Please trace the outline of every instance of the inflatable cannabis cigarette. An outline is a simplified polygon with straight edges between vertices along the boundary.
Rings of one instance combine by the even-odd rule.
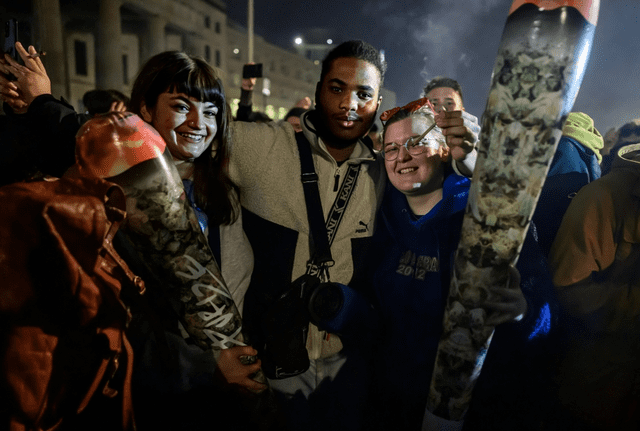
[[[508,287],[508,267],[516,264],[536,204],[559,140],[563,123],[572,107],[582,79],[592,43],[599,7],[599,0],[515,0],[510,9],[494,68],[488,101],[481,123],[482,129],[477,161],[473,177],[445,313],[443,334],[440,341],[429,395],[424,429],[439,429],[427,426],[441,418],[451,421],[462,421],[471,401],[472,390],[479,374],[495,328],[484,324],[488,311],[478,305],[491,295],[489,286]]]

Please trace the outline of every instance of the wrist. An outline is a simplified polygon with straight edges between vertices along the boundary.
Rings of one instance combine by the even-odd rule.
[[[239,103],[243,105],[252,105],[252,100],[253,90],[247,90],[243,88],[241,88],[241,94],[240,101]]]
[[[477,150],[474,148],[471,152],[466,155],[463,160],[453,160],[452,166],[457,175],[468,177],[466,178],[472,178],[477,158]]]
[[[50,90],[46,91],[43,91],[36,94],[25,94],[25,100],[28,105],[32,105],[30,104],[36,99],[41,96],[48,95],[52,95]]]
[[[36,110],[43,105],[48,102],[52,101],[56,103],[60,103],[64,105],[73,109],[66,101],[57,99],[51,94],[41,94],[33,99],[28,106],[28,113]]]

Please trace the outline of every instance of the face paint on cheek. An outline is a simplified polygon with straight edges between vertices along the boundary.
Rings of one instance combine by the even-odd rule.
[[[413,186],[414,189],[420,188],[423,185],[420,183],[414,183]]]
[[[187,151],[192,154],[193,158],[196,158],[203,154],[209,147],[212,143],[212,140],[209,138],[204,138],[201,142],[193,143],[189,143],[183,148]],[[214,118],[213,120],[207,123],[208,134],[215,137],[217,133],[217,123]]]

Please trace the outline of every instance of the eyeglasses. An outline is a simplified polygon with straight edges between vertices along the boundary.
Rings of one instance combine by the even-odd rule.
[[[391,143],[385,146],[383,150],[385,160],[390,161],[396,160],[399,154],[400,147],[405,147],[411,156],[416,156],[425,152],[429,148],[439,149],[440,143],[434,139],[430,139],[424,140],[425,136],[437,125],[434,123],[421,135],[418,137],[410,137],[404,144],[400,145],[396,143]]]

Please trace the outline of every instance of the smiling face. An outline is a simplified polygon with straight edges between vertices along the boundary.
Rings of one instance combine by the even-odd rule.
[[[217,133],[218,127],[216,116],[219,108],[212,102],[203,102],[185,94],[173,91],[160,94],[154,107],[149,109],[143,105],[141,109],[142,118],[149,123],[156,129],[167,144],[170,152],[175,160],[190,160],[198,157],[208,148]]]
[[[444,166],[443,162],[448,156],[448,150],[441,145],[444,141],[442,137],[436,129],[429,132],[421,142],[428,141],[423,153],[412,156],[404,145],[411,138],[418,138],[434,121],[419,114],[389,124],[386,128],[384,136],[383,151],[387,151],[395,145],[399,147],[396,160],[385,160],[385,166],[389,179],[394,187],[407,196],[414,196],[425,195],[442,188],[444,177]]]
[[[327,130],[322,133],[327,147],[344,148],[354,144],[356,140],[365,136],[373,123],[379,103],[379,90],[381,79],[380,73],[374,65],[366,61],[354,58],[345,57],[334,59],[329,70],[319,85],[316,97],[318,111],[322,121]]]

